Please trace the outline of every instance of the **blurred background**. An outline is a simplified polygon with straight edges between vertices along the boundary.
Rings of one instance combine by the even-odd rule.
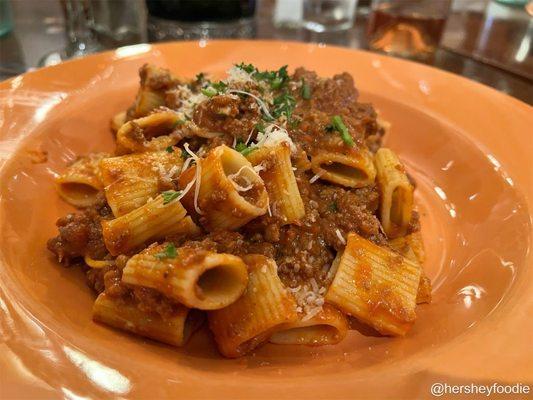
[[[0,81],[38,67],[56,64],[64,60],[130,44],[176,40],[207,40],[219,38],[270,39],[312,42],[369,50],[428,64],[461,75],[488,85],[533,105],[533,1],[524,0],[165,0],[0,0]]]

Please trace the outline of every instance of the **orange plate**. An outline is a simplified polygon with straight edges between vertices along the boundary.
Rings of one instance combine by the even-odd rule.
[[[184,398],[268,398],[431,397],[429,389],[432,382],[460,383],[533,382],[531,353],[533,273],[533,257],[528,250],[531,244],[533,111],[528,105],[472,81],[415,63],[368,53],[320,45],[261,41],[216,41],[130,46],[26,74],[0,84],[1,239],[0,248],[0,384],[3,398],[26,397],[102,398],[115,396],[143,398],[177,397]],[[45,248],[46,239],[56,234],[55,219],[71,210],[54,192],[53,177],[78,154],[113,150],[109,119],[132,103],[138,84],[137,68],[149,61],[190,77],[202,70],[220,76],[228,67],[243,60],[264,68],[295,67],[302,65],[326,77],[346,70],[354,76],[362,100],[371,102],[393,126],[386,143],[399,153],[418,182],[417,194],[427,252],[426,268],[434,283],[434,303],[418,308],[418,321],[407,337],[396,339],[366,336],[354,331],[339,345],[318,348],[266,345],[250,356],[230,361],[218,355],[207,332],[198,333],[185,349],[176,349],[95,324],[90,320],[93,297],[80,271],[59,267]],[[46,150],[48,162],[32,163],[31,150]]]

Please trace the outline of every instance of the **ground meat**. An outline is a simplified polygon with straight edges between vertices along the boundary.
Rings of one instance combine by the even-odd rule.
[[[350,150],[343,141],[338,133],[330,128],[332,116],[339,115],[342,119],[356,145],[356,149],[364,147],[368,143],[372,145],[372,149],[376,150],[380,145],[383,130],[379,128],[376,120],[377,116],[371,104],[357,103],[358,93],[354,86],[353,80],[349,74],[345,73],[337,75],[330,79],[319,79],[314,72],[300,68],[295,71],[293,79],[299,81],[303,81],[311,87],[312,95],[310,99],[298,102],[294,112],[295,118],[301,121],[298,125],[289,131],[292,138],[311,156],[321,150],[327,150],[346,153]],[[299,89],[295,89],[294,94],[298,93]]]
[[[260,111],[255,100],[249,97],[239,97],[235,95],[220,95],[212,98],[198,105],[195,110],[193,118],[197,125],[210,131],[223,133],[240,140],[244,142],[253,130],[255,126],[260,120]]]
[[[380,230],[380,224],[378,219],[374,214],[378,208],[379,195],[377,190],[374,186],[370,186],[358,189],[346,189],[330,185],[316,184],[315,191],[319,208],[321,231],[327,244],[335,248],[337,251],[343,248],[344,244],[338,236],[345,238],[349,232],[355,232],[364,237],[378,244],[384,243],[385,239]]]
[[[59,231],[59,235],[49,240],[47,244],[48,249],[54,253],[58,258],[59,262],[69,265],[78,258],[88,255],[92,258],[97,259],[103,259],[108,253],[103,240],[100,221],[111,216],[111,210],[101,201],[93,207],[85,209],[83,212],[70,214],[58,220],[56,224]]]
[[[142,312],[159,314],[164,319],[169,318],[176,314],[177,310],[182,307],[179,303],[162,295],[158,292],[156,290],[144,287],[137,286],[131,288],[129,293],[133,301]]]
[[[291,225],[282,228],[280,241],[276,246],[277,251],[276,256],[280,277],[285,284],[291,287],[297,286],[301,282],[313,277],[319,282],[323,281],[331,263],[335,256],[332,250],[326,243],[318,225],[303,226]]]

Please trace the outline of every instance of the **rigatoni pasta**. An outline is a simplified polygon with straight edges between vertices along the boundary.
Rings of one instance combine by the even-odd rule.
[[[300,315],[298,320],[281,325],[273,334],[270,338],[270,343],[281,344],[292,344],[309,345],[316,346],[337,344],[344,339],[349,329],[349,325],[346,315],[329,304],[322,306],[322,310],[310,318],[306,319]]]
[[[199,186],[198,192],[189,191],[184,199],[184,203],[192,213],[198,212],[202,215],[201,222],[207,231],[225,230],[234,230],[244,225],[254,218],[263,215],[267,212],[269,201],[263,181],[247,159],[240,153],[226,146],[219,146],[214,149],[192,169],[195,173],[183,174],[184,179],[180,180],[180,188],[184,190],[192,179],[196,179],[195,184]]]
[[[231,66],[225,79],[213,80],[201,72],[194,79],[179,79],[163,68],[145,64],[140,70],[140,87],[131,107],[110,117],[116,145],[113,154],[100,153],[80,158],[57,179],[59,194],[80,210],[57,220],[58,235],[48,241],[48,247],[64,265],[83,265],[88,284],[97,294],[93,312],[94,321],[175,346],[183,346],[206,314],[214,342],[222,355],[231,358],[245,356],[267,342],[266,352],[276,345],[330,346],[359,334],[349,322],[356,319],[383,335],[404,336],[416,320],[416,304],[431,301],[431,282],[422,269],[424,250],[413,194],[415,184],[393,151],[380,146],[389,126],[370,105],[357,102],[358,94],[348,73],[323,78],[300,67],[290,74],[286,66],[265,72],[248,63]],[[351,342],[344,349],[360,350]]]
[[[141,77],[140,87],[131,111],[133,117],[136,118],[145,116],[153,110],[161,106],[165,105],[165,90],[171,86],[178,80],[169,73],[171,72],[153,65],[144,65],[140,71],[140,79]]]
[[[420,265],[421,270],[420,280],[417,295],[417,304],[426,303],[430,303],[431,299],[432,287],[430,279],[426,275],[422,268],[425,258],[425,252],[423,246],[422,238],[419,231],[417,231],[408,235],[394,239],[389,242],[390,246],[396,251],[408,259]]]
[[[375,155],[375,159],[377,174],[377,180],[380,190],[381,195],[380,200],[380,216],[381,222],[386,233],[390,237],[396,237],[405,235],[407,231],[411,219],[413,208],[413,187],[409,181],[403,166],[394,152],[386,148],[380,148]]]
[[[184,226],[179,223],[185,218],[186,212],[178,199],[168,201],[160,194],[154,199],[148,202],[144,205],[126,214],[114,219],[102,221],[102,232],[104,242],[111,255],[125,254],[139,247],[149,240],[154,240],[182,232]]]
[[[79,158],[68,167],[67,171],[56,178],[56,183],[58,192],[61,197],[70,204],[77,207],[88,207],[96,203],[98,193],[102,190],[103,186],[99,173],[98,166],[100,160],[108,156],[106,153],[99,153]]]
[[[286,224],[294,223],[304,216],[305,210],[303,202],[300,195],[294,172],[292,168],[290,146],[286,143],[281,143],[276,146],[268,147],[263,147],[247,155],[248,160],[256,167],[258,167],[259,175],[263,180],[270,199],[270,207],[271,213],[282,220]]]
[[[175,145],[180,139],[179,135],[173,134],[173,130],[179,125],[185,123],[177,113],[170,110],[166,111],[155,112],[147,116],[133,120],[127,122],[121,126],[117,133],[116,144],[116,153],[120,155],[124,154],[163,150],[170,146]]]
[[[164,188],[172,188],[171,182],[173,178],[177,178],[183,164],[181,152],[171,150],[169,151],[150,152],[105,158],[100,161],[99,170],[107,202],[116,218],[144,205],[149,199],[154,197]]]
[[[373,184],[376,176],[376,172],[370,152],[366,150],[353,152],[350,154],[346,154],[320,150],[318,153],[312,156],[311,162],[313,172],[321,179],[327,180],[336,184],[342,185],[347,187],[356,188],[367,186]]]
[[[147,313],[139,309],[136,305],[126,301],[111,297],[102,292],[95,301],[93,308],[93,320],[103,323],[122,330],[127,331],[168,344],[175,346],[183,346],[194,332],[199,328],[203,321],[203,316],[200,312],[181,306],[176,307],[171,316],[163,319],[160,315]]]
[[[220,254],[199,249],[182,247],[175,250],[172,244],[162,244],[164,245],[153,246],[132,257],[127,263],[122,276],[123,283],[153,288],[169,297],[178,301],[186,306],[204,310],[211,310],[223,308],[234,302],[241,296],[245,289],[248,281],[247,267],[239,257],[229,254]]]
[[[334,278],[325,296],[326,301],[336,306],[341,310],[372,326],[379,332],[386,335],[404,335],[414,322],[416,316],[415,312],[416,300],[420,275],[420,266],[392,251],[376,245],[369,241],[362,238],[356,234],[352,233],[348,235],[346,247],[339,260]]]
[[[243,296],[228,307],[208,313],[209,326],[213,333],[220,352],[227,357],[233,358],[247,354],[262,343],[268,340],[272,333],[280,326],[285,323],[294,322],[297,318],[295,301],[284,287],[277,274],[277,266],[273,260],[261,255],[249,255],[243,258],[249,269],[249,277],[247,289]]]

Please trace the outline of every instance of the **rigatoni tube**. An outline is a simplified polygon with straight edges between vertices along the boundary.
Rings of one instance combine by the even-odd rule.
[[[247,155],[247,159],[258,169],[260,176],[263,180],[270,199],[270,208],[273,215],[281,220],[283,224],[288,224],[296,222],[304,216],[305,212],[304,204],[300,195],[293,169],[292,168],[290,146],[286,143],[281,143],[274,147],[262,147],[251,152]]]
[[[414,322],[416,317],[415,313],[416,299],[420,276],[420,269],[419,265],[386,248],[378,246],[354,233],[350,233],[347,240],[347,244],[337,263],[335,276],[325,296],[326,301],[334,305],[344,312],[355,317],[374,328],[381,333],[387,335],[404,335]]]
[[[168,235],[178,234],[183,231],[184,225],[180,223],[186,215],[186,211],[181,204],[179,200],[175,199],[167,203],[163,197],[160,195],[148,202],[144,205],[126,214],[114,219],[102,221],[102,231],[105,244],[109,252],[113,255],[125,254],[139,247],[147,241],[161,239]]]
[[[261,255],[248,255],[243,258],[249,269],[249,279],[246,291],[236,302],[225,308],[208,313],[209,326],[213,334],[219,350],[224,356],[232,358],[238,357],[248,353],[261,344],[267,341],[273,332],[282,324],[297,321],[296,303],[293,297],[284,287],[277,274],[277,267],[275,261]]]
[[[120,155],[132,153],[137,153],[149,151],[159,151],[176,144],[181,137],[178,135],[172,135],[173,129],[183,122],[175,111],[165,111],[155,112],[145,117],[140,118],[127,122],[121,126],[117,133],[116,144],[116,154]]]
[[[392,150],[385,148],[380,148],[375,155],[375,161],[377,172],[377,181],[380,192],[380,219],[385,232],[391,238],[405,235],[411,219],[413,207],[413,193],[414,189],[408,178],[404,168],[396,154]]]
[[[176,300],[187,306],[205,310],[211,310],[225,307],[236,301],[244,293],[248,280],[247,267],[239,257],[228,254],[220,254],[198,248],[182,247],[169,252],[173,244],[164,244],[150,247],[129,259],[123,271],[122,279],[125,283],[153,288],[166,296]]]
[[[57,191],[62,198],[70,204],[77,207],[87,207],[92,205],[96,202],[98,193],[102,190],[103,186],[98,167],[100,160],[110,156],[104,153],[96,153],[85,157],[81,157],[71,164],[63,174],[56,178]]]
[[[290,344],[311,345],[316,346],[336,344],[343,340],[349,329],[349,325],[347,317],[341,312],[329,304],[325,304],[320,311],[311,318],[305,320],[299,319],[299,320],[281,325],[271,337],[269,342],[277,344]]]
[[[425,253],[422,238],[420,231],[417,231],[411,234],[393,239],[389,241],[389,245],[396,251],[403,256],[412,261],[419,264],[421,269],[421,273],[417,295],[417,304],[430,303],[432,298],[432,286],[431,281],[422,268],[425,258]]]
[[[198,330],[204,319],[203,314],[196,310],[191,310],[181,305],[177,305],[172,315],[164,319],[158,314],[141,311],[134,303],[124,299],[115,298],[102,293],[98,297],[93,306],[93,320],[122,330],[127,331],[165,343],[176,346],[183,346],[188,340],[194,331]]]
[[[376,172],[370,152],[366,149],[359,149],[361,150],[352,149],[349,154],[326,151],[319,151],[317,154],[313,155],[311,160],[313,172],[320,178],[343,186],[357,188],[367,186],[374,183]]]
[[[107,201],[115,217],[123,215],[145,204],[151,198],[156,196],[160,189],[170,185],[173,178],[177,178],[178,174],[183,163],[180,153],[176,151],[159,151],[105,158],[99,163],[99,169]]]
[[[263,181],[254,169],[251,163],[240,153],[224,145],[215,148],[209,152],[205,158],[197,160],[197,164],[186,171],[180,176],[179,183],[180,190],[186,188],[192,179],[196,179],[195,186],[200,185],[198,190],[189,190],[183,199],[183,203],[191,214],[201,211],[200,222],[207,231],[226,230],[234,230],[244,225],[254,218],[266,213],[268,208],[269,200]],[[200,167],[200,173],[195,172]]]

